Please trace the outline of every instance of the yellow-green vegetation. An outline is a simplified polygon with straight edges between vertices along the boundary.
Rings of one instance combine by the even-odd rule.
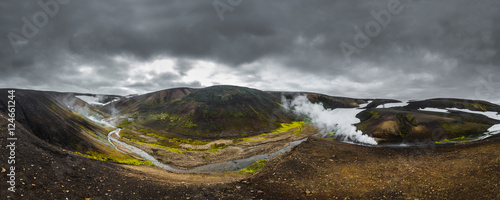
[[[65,110],[60,106],[52,102],[51,102],[50,106],[51,110],[61,115],[72,118],[71,114],[77,114],[73,111],[69,112]]]
[[[444,130],[448,132],[455,132],[459,130],[459,127],[458,126],[448,122],[442,122],[440,123]]]
[[[380,113],[372,110],[371,112],[370,110],[371,117],[375,119],[381,118],[380,117]]]
[[[464,136],[448,139],[444,139],[440,141],[435,141],[435,143],[440,144],[444,144],[450,142],[465,142],[470,141],[475,139],[476,137],[472,136],[474,135],[470,135],[468,136]]]
[[[213,144],[211,145],[210,154],[213,154],[219,152],[219,150],[224,148],[228,145],[221,143],[223,144],[214,143],[216,144]]]
[[[412,125],[417,126],[418,125],[416,121],[415,117],[409,115],[405,115],[406,119],[407,121],[408,119],[408,123],[409,121]]]
[[[195,140],[194,140],[190,138],[170,138],[172,139],[167,139],[169,140],[177,143],[181,143],[195,145],[204,145],[210,143],[209,141]],[[155,136],[157,136],[156,134]],[[162,139],[164,139],[163,137]]]
[[[51,105],[50,103],[50,107],[52,110],[56,110],[57,108],[57,106],[56,105],[52,103]]]
[[[254,136],[256,137],[239,138],[232,141],[235,143],[249,142],[254,141],[261,141],[267,139],[259,136]]]
[[[266,160],[259,160],[261,161],[257,161],[253,163],[251,163],[253,164],[249,166],[240,170],[241,172],[248,173],[253,173],[259,170],[265,166],[268,161]]]
[[[151,142],[142,142],[132,138],[128,139],[132,142],[137,143],[143,145],[150,145],[164,149],[168,151],[174,152],[176,153],[180,153],[182,154],[185,150],[181,148],[172,147],[166,146]]]
[[[335,132],[332,131],[332,132],[327,133],[327,136],[330,137],[334,137],[335,136]]]
[[[107,143],[107,138],[105,134],[101,134],[103,133],[107,133],[113,130],[105,128],[97,127],[98,126],[92,127],[87,125],[83,125],[83,123],[75,123],[75,129],[77,125],[80,129],[80,132],[84,134],[82,135],[88,136],[102,143]]]
[[[270,132],[269,134],[273,133],[277,133],[288,132],[292,129],[297,129],[292,132],[296,135],[299,135],[303,128],[303,125],[306,123],[303,121],[294,121],[290,123],[281,123],[281,128],[276,129]]]
[[[185,117],[179,116],[173,114],[165,113],[161,113],[157,114],[151,114],[147,116],[144,120],[147,121],[156,121],[160,120],[161,121],[165,121],[172,124],[173,125],[178,125],[184,128],[188,128],[197,127],[198,125],[194,123],[193,122],[191,118],[192,114],[189,114],[189,115]]]
[[[249,106],[252,110],[257,116],[261,116],[261,114],[254,109],[253,106],[249,105]],[[280,106],[282,105],[278,103]]]
[[[189,144],[194,145],[204,145],[210,143],[209,141],[195,140],[194,140],[190,138],[169,138],[159,135],[155,133],[141,131],[142,129],[138,131],[146,135],[155,137],[172,142],[179,143]]]
[[[360,123],[356,125],[358,130],[362,130],[362,131],[368,128],[368,125],[365,123]]]
[[[443,128],[448,137],[453,138],[459,138],[463,136],[472,135],[477,135],[484,132],[488,129],[489,125],[473,123],[458,124],[446,122],[441,122],[440,124]]]
[[[483,106],[475,103],[461,102],[457,102],[455,103],[463,105],[465,108],[469,109],[473,107],[479,110],[486,111],[488,110]]]
[[[161,148],[172,152],[179,153],[183,153],[187,151],[213,151],[210,149],[200,149],[184,148],[180,147],[179,143],[191,144],[194,145],[204,145],[210,143],[206,141],[194,140],[187,138],[168,138],[152,133],[143,133],[148,136],[156,137],[159,139],[154,142],[148,141],[144,138],[139,136],[138,134],[134,134],[127,130],[123,130],[120,134],[122,137],[127,139],[132,142],[143,145],[149,145]]]
[[[186,149],[173,147],[165,146],[154,143],[146,143],[135,141],[134,142],[141,144],[146,144],[161,148],[165,149],[165,150],[177,153],[181,153],[181,155],[184,151],[188,150],[192,150],[190,149]]]
[[[190,119],[186,121],[185,121],[184,125],[181,127],[188,128],[199,126],[197,124],[193,123],[191,119]]]
[[[413,126],[417,126],[418,125],[416,121],[415,117],[411,116],[407,114],[397,114],[396,117],[399,121],[400,123],[404,123],[404,121],[406,121],[413,125]]]
[[[280,123],[281,127],[272,131],[251,137],[243,138],[238,138],[233,140],[234,143],[238,143],[254,141],[261,141],[267,139],[263,137],[262,137],[270,134],[277,133],[289,132],[293,129],[296,129],[293,131],[294,135],[299,135],[302,130],[303,130],[303,126],[309,122],[303,121],[294,121],[290,123]],[[310,123],[310,119],[306,119],[309,121]]]
[[[127,119],[125,120],[123,120],[118,126],[118,127],[124,128],[132,124],[132,122],[131,122]]]
[[[242,112],[237,112],[235,113],[231,113],[232,116],[237,118],[241,118],[245,116],[244,115]]]
[[[125,164],[134,165],[153,165],[152,161],[147,160],[145,161],[139,160],[129,156],[123,156],[117,157],[108,155],[93,151],[88,151],[83,154],[79,152],[75,152],[76,154],[89,158],[102,161],[108,161]]]
[[[83,132],[88,134],[94,138],[98,139],[98,138],[97,134],[93,131],[92,131],[86,127],[80,124],[77,124],[81,129]]]

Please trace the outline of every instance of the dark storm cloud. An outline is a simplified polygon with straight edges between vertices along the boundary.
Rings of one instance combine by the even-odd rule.
[[[174,68],[178,71],[180,75],[185,76],[187,72],[191,70],[194,67],[192,62],[188,60],[184,59],[179,59],[181,60],[177,60],[177,62],[175,64]]]
[[[207,60],[233,68],[245,83],[273,86],[258,75],[275,66],[258,66],[259,63],[279,66],[313,76],[326,82],[336,80],[346,80],[346,85],[336,85],[321,91],[329,94],[368,97],[423,98],[441,96],[450,96],[499,100],[500,78],[487,76],[500,74],[498,50],[500,50],[500,2],[492,0],[477,2],[462,0],[452,2],[446,1],[400,1],[401,12],[390,15],[391,19],[387,26],[380,26],[380,32],[371,38],[369,44],[362,48],[356,47],[354,39],[358,36],[355,27],[366,33],[365,25],[376,21],[371,13],[379,13],[388,10],[388,3],[397,1],[329,1],[325,0],[291,1],[246,0],[224,13],[224,21],[220,20],[212,1],[135,1],[129,0],[89,1],[71,1],[66,4],[59,4],[59,10],[38,32],[33,38],[15,44],[20,50],[15,53],[7,36],[10,31],[22,36],[23,16],[32,21],[32,16],[43,9],[36,2],[7,0],[0,3],[0,69],[1,87],[31,87],[61,90],[83,90],[102,87],[103,92],[115,91],[124,92],[128,88],[134,91],[160,89],[179,86],[201,86],[200,82],[185,82],[181,79],[194,69],[194,60]],[[165,56],[176,58],[172,72],[157,73],[147,82],[127,72],[137,67],[126,61],[149,62]],[[357,48],[358,52],[350,55],[350,63],[339,45],[343,42]],[[309,82],[294,82],[288,79],[289,90],[302,90]],[[253,63],[254,69],[241,67]]]

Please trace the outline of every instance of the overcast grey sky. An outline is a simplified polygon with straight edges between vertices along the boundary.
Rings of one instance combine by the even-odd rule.
[[[379,98],[420,99],[435,97],[455,97],[488,100],[500,104],[500,0],[480,1],[459,0],[455,1],[417,0],[412,1],[382,0],[378,1],[288,0],[224,0],[162,1],[109,0],[105,1],[55,0],[32,1],[2,0],[0,7],[0,87],[116,94],[144,93],[174,87],[201,87],[222,84],[245,86],[265,90],[310,91],[339,96]]]

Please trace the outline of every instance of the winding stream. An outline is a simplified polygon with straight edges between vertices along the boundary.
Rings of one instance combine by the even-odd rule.
[[[118,149],[113,143],[114,142],[123,146],[129,150],[139,155],[143,158],[152,162],[153,164],[166,170],[181,173],[202,173],[225,172],[230,172],[237,171],[249,166],[253,162],[261,160],[270,159],[289,151],[294,147],[307,140],[309,138],[307,137],[303,139],[291,142],[289,145],[275,152],[268,154],[261,154],[242,159],[225,161],[200,166],[190,169],[179,169],[162,163],[155,159],[155,158],[144,151],[134,146],[124,143],[110,136],[114,134],[120,138],[119,133],[121,129],[112,130],[108,135],[108,140]],[[342,122],[343,127],[349,130],[342,130],[342,132],[354,132],[350,129],[356,129],[352,124],[357,123],[359,119],[355,118],[356,114],[364,110],[365,109],[351,108],[349,109],[343,109],[327,110],[331,116],[329,114],[326,118],[330,121],[336,122],[335,127]],[[369,101],[368,103],[359,105],[360,108],[364,107],[370,103]],[[348,137],[356,139],[358,132],[354,136]],[[314,135],[319,135],[322,133],[320,132]],[[325,128],[332,131],[332,128]],[[321,115],[319,116],[325,117],[325,115]],[[350,116],[350,120],[346,120]],[[321,104],[321,109],[324,109]],[[358,138],[356,141],[362,138]]]
[[[269,154],[263,154],[257,155],[242,159],[226,161],[199,166],[191,169],[179,169],[162,163],[155,159],[155,158],[144,151],[134,146],[127,144],[116,139],[110,136],[114,134],[118,137],[120,137],[119,132],[122,130],[118,128],[118,129],[111,131],[108,135],[108,139],[113,146],[118,149],[113,142],[114,142],[123,146],[129,150],[139,155],[143,158],[150,161],[155,165],[169,171],[180,173],[202,173],[225,172],[231,172],[240,170],[248,166],[252,163],[256,161],[272,158],[284,153],[290,150],[294,147],[308,139],[309,138],[305,138],[297,141],[292,142],[287,146],[273,153]]]
[[[155,165],[169,171],[180,173],[203,173],[226,172],[231,172],[240,170],[248,166],[252,163],[256,161],[272,158],[291,150],[294,147],[307,140],[309,137],[292,142],[287,146],[275,152],[268,154],[261,154],[242,159],[225,161],[200,166],[190,169],[179,169],[162,163],[157,160],[146,152],[136,147],[120,141],[112,137],[113,134],[120,138],[119,132],[122,130],[118,128],[108,133],[108,140],[113,146],[113,147],[122,152],[115,144],[119,144],[134,153],[141,156],[143,158],[150,161]],[[365,109],[351,108],[352,109],[343,109],[325,110],[326,114],[332,114],[330,115],[318,115],[318,119],[326,118],[330,122],[336,122],[334,127],[337,128],[338,122],[342,122],[346,121],[346,116],[351,116],[354,120],[345,122],[345,130],[341,131],[347,133],[354,132],[355,128],[352,124],[359,122],[355,115]],[[471,141],[481,140],[500,133],[500,123],[488,129],[488,134],[486,134]],[[351,134],[350,136],[355,138],[344,142],[362,145],[364,143],[359,143],[359,140],[364,138],[358,137],[358,134]],[[417,144],[398,144],[393,147],[411,147]],[[500,120],[499,115],[485,115],[488,117]],[[432,111],[448,112],[448,110],[443,110],[433,109]],[[331,123],[326,123],[324,124],[318,124],[322,127]],[[360,105],[361,108],[365,106],[369,103]],[[332,130],[332,127],[324,129],[327,130]],[[336,116],[339,116],[343,119],[336,118]],[[305,109],[308,110],[315,110],[313,109]],[[366,142],[366,143],[370,144],[370,142]],[[314,134],[319,135],[320,133]],[[352,141],[357,141],[357,143]]]

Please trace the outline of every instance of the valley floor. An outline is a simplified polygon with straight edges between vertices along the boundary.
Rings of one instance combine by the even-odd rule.
[[[19,128],[16,167],[17,189],[16,193],[7,192],[6,180],[1,182],[1,196],[10,199],[168,199],[394,199],[500,199],[500,137],[493,137],[483,141],[439,147],[411,148],[367,147],[343,143],[328,139],[313,137],[287,153],[270,162],[260,171],[253,175],[238,173],[192,174],[181,174],[173,173],[151,166],[131,166],[83,158],[48,144],[34,136],[26,130]],[[4,146],[7,142],[3,136],[0,143]],[[6,155],[2,152],[0,159],[7,160]],[[0,131],[4,132],[4,125],[0,123]],[[3,180],[7,177],[2,173]]]

